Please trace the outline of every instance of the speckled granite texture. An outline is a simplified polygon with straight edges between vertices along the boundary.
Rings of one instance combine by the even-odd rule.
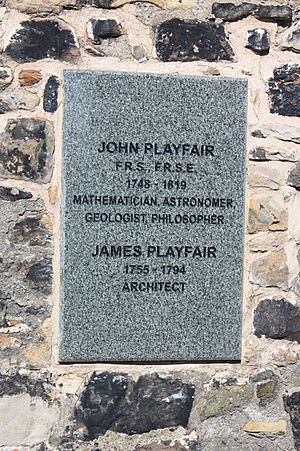
[[[65,71],[62,223],[61,260],[60,362],[130,361],[240,360],[243,262],[244,181],[247,93],[247,82],[241,79],[143,74],[70,71]]]

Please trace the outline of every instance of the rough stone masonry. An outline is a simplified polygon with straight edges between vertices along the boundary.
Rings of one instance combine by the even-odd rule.
[[[267,0],[229,3],[195,0],[153,0],[138,2],[126,0],[1,0],[0,135],[0,177],[1,233],[0,341],[0,449],[135,451],[257,451],[300,450],[300,191],[300,0]],[[101,70],[239,77],[247,77],[249,86],[247,186],[247,222],[244,289],[243,348],[242,363],[146,365],[120,364],[58,365],[57,338],[58,334],[60,195],[63,70],[72,68]]]

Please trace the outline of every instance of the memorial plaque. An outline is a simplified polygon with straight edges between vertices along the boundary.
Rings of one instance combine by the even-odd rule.
[[[149,74],[109,73],[70,70],[65,72],[62,198],[60,350],[60,362],[131,361],[165,361],[240,360],[243,262],[244,195],[247,83],[242,79]]]

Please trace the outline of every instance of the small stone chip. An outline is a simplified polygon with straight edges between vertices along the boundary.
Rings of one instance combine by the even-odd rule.
[[[289,161],[294,162],[298,159],[296,158],[295,151],[288,146],[283,145],[281,146],[277,146],[274,144],[268,145],[264,144],[263,146],[258,146],[250,149],[249,154],[249,159],[256,161],[267,161],[271,160],[280,161]]]
[[[197,0],[145,0],[148,2],[153,4],[159,7],[167,10],[186,9],[191,9],[197,7]],[[138,0],[91,0],[92,5],[96,7],[107,9],[117,8],[128,3],[133,3]]]
[[[194,450],[196,451],[200,448],[196,445],[198,445],[196,441],[183,441],[183,443],[182,443],[178,441],[164,440],[165,441],[154,442],[150,444],[144,445],[137,445],[137,447],[133,449],[135,450],[133,451],[183,451]]]
[[[291,186],[297,189],[298,190],[300,190],[300,164],[298,161],[288,174],[287,185]]]
[[[16,110],[27,110],[32,111],[38,106],[40,101],[39,96],[35,93],[30,92],[26,90],[18,89],[8,89],[0,93],[0,114],[4,114],[4,113]]]
[[[287,210],[283,198],[275,194],[261,192],[252,195],[249,202],[248,231],[251,234],[266,231],[280,231],[287,230],[288,226],[288,219]],[[272,183],[270,179],[268,184]],[[257,174],[256,170],[255,174]]]
[[[48,58],[71,62],[76,61],[80,54],[76,38],[71,29],[63,21],[49,20],[28,20],[21,23],[19,28],[11,37],[9,43],[5,49],[5,53],[11,58],[20,63],[37,61]]]
[[[283,339],[300,342],[300,309],[283,298],[275,298],[271,299],[265,299],[261,301],[255,309],[253,322],[255,335],[259,337],[266,336],[264,337],[275,339]]]
[[[15,201],[27,199],[33,198],[31,193],[19,190],[16,188],[0,187],[0,200],[16,202]]]
[[[293,22],[293,24],[288,28],[284,28],[281,32],[277,34],[277,42],[281,49],[285,50],[289,50],[298,53],[300,52],[300,20]]]
[[[258,28],[256,29],[250,30],[247,32],[247,36],[246,40],[245,47],[250,49],[254,51],[256,53],[261,55],[265,55],[269,53],[270,45],[270,41],[269,34],[267,30],[262,28]]]
[[[0,176],[4,178],[10,178],[35,181],[41,183],[49,182],[51,178],[53,165],[54,139],[53,124],[39,118],[17,118],[15,119],[8,119],[4,132],[0,136]]]
[[[289,414],[293,432],[295,449],[298,450],[300,449],[300,424],[299,420],[300,414],[300,393],[299,389],[297,389],[288,394],[283,396],[283,400],[285,409],[288,414]]]
[[[52,264],[52,260],[44,258],[46,259],[35,262],[30,266],[26,274],[26,277],[29,282],[30,288],[38,290],[48,295],[52,293],[52,271],[53,273]]]
[[[252,263],[249,277],[250,283],[256,284],[262,287],[275,287],[280,288],[284,290],[288,289],[289,280],[288,278],[289,274],[286,254],[282,251],[274,252],[266,257],[262,257]]]
[[[58,107],[58,97],[59,79],[55,76],[50,76],[47,82],[44,90],[43,105],[44,111],[52,113],[56,111]]]
[[[37,84],[42,78],[42,75],[40,71],[38,70],[33,70],[27,69],[29,70],[21,70],[19,74],[19,82],[21,86],[29,86]]]
[[[256,394],[260,401],[260,404],[265,405],[266,402],[273,399],[275,395],[276,389],[276,384],[277,384],[276,380],[268,380],[270,381],[266,381],[258,383],[256,389]]]
[[[9,85],[12,81],[13,78],[12,71],[9,67],[1,66],[0,67],[0,87]]]
[[[47,15],[44,13],[51,13],[58,14],[63,8],[70,9],[78,9],[84,5],[85,1],[75,0],[47,0],[49,1],[41,0],[0,0],[0,6],[4,6],[1,4],[6,2],[9,10],[17,10],[26,14],[30,14]]]
[[[156,44],[156,51],[159,59],[166,62],[171,61],[195,61],[199,60],[216,61],[223,60],[232,61],[234,54],[230,43],[226,35],[224,25],[207,22],[193,21],[186,21],[178,19],[172,19],[159,25],[157,29]]]
[[[93,19],[89,21],[90,27],[90,33],[93,40],[97,42],[101,41],[101,39],[114,38],[121,36],[123,34],[123,30],[121,24],[114,19],[103,19],[105,20],[97,19]]]
[[[92,46],[86,46],[85,49],[88,53],[94,56],[98,56],[101,57],[105,56],[104,52]]]
[[[212,14],[217,18],[222,19],[225,21],[233,22],[247,17],[254,11],[256,5],[247,2],[243,2],[242,4],[236,5],[232,3],[214,3],[212,6]]]
[[[139,45],[137,46],[133,46],[132,50],[132,54],[137,61],[142,62],[147,60],[147,53],[145,48],[143,45]]]
[[[291,23],[292,19],[292,10],[289,6],[283,5],[264,5],[260,4],[254,9],[253,16],[260,20],[264,21],[268,21],[275,22],[283,26]]]
[[[258,124],[252,127],[251,128],[251,132],[252,136],[259,138],[264,138],[271,137],[281,141],[289,142],[293,142],[299,144],[300,144],[300,127],[281,123],[277,124],[273,122],[267,123]]]
[[[269,79],[268,85],[268,89],[270,105],[270,113],[276,113],[283,116],[289,116],[300,117],[300,106],[299,102],[300,96],[300,65],[294,64],[295,65],[284,64],[274,69],[273,73],[273,77]]]
[[[260,20],[270,22],[268,21],[275,22],[282,25],[287,25],[291,23],[292,19],[292,10],[289,6],[281,5],[256,5],[252,3],[247,2],[243,2],[243,3],[236,5],[232,3],[214,3],[212,7],[212,14],[217,18],[230,22],[236,21],[247,17],[251,15]]]
[[[281,420],[274,422],[267,422],[259,420],[251,420],[245,424],[243,428],[244,432],[251,433],[279,433],[283,434],[287,431],[286,430],[287,425],[285,420]]]

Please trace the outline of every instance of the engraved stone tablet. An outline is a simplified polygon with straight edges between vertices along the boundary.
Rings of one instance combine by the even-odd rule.
[[[146,74],[89,72],[65,71],[61,265],[60,362],[130,361],[165,361],[240,360],[243,263],[244,181],[247,91],[246,81],[242,79]]]

